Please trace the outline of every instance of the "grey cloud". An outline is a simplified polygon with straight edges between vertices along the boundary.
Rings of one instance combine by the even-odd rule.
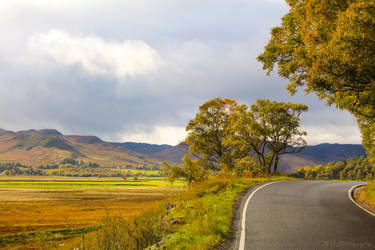
[[[313,95],[305,97],[302,91],[292,98],[287,94],[285,88],[287,81],[274,76],[267,77],[256,59],[267,41],[270,28],[278,24],[282,15],[287,11],[287,7],[281,1],[247,1],[243,0],[229,1],[177,1],[159,0],[150,2],[145,0],[134,6],[125,1],[111,1],[104,6],[100,0],[91,5],[86,1],[83,8],[53,8],[31,5],[14,8],[14,15],[2,21],[7,25],[4,36],[0,40],[0,68],[0,126],[9,129],[21,129],[54,127],[65,133],[84,134],[94,134],[108,140],[126,140],[125,135],[141,133],[145,136],[150,135],[149,142],[161,142],[156,139],[158,131],[164,131],[162,127],[184,127],[197,111],[200,104],[209,99],[217,96],[233,98],[242,103],[252,104],[257,98],[267,98],[282,101],[302,102],[310,105],[310,111],[303,116],[303,126],[312,130],[315,136],[319,131],[329,137],[336,128],[335,140],[342,142],[360,142],[358,136],[345,139],[345,133],[351,129],[357,133],[356,124],[348,113],[339,111],[333,107],[327,107]],[[93,76],[85,73],[79,65],[66,66],[52,60],[47,63],[30,54],[27,49],[27,39],[34,35],[46,33],[53,29],[63,30],[74,36],[86,36],[95,35],[107,42],[121,43],[126,40],[141,40],[156,49],[165,64],[154,73],[118,78],[101,75]],[[327,137],[316,138],[308,140],[312,143],[323,142]],[[340,127],[345,127],[345,132],[340,132]],[[177,137],[175,142],[182,139]]]

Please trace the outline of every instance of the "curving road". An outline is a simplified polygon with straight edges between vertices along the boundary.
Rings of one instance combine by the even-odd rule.
[[[296,249],[375,249],[375,217],[358,208],[348,197],[348,191],[351,187],[361,183],[355,182],[325,181],[284,181],[270,184],[257,191],[250,200],[246,213],[244,237],[244,249],[254,249],[258,250],[267,249],[289,250]]]

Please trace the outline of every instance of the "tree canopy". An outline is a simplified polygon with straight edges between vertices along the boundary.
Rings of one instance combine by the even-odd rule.
[[[300,116],[303,112],[308,110],[307,106],[303,104],[298,104],[279,102],[267,100],[257,100],[256,104],[251,105],[250,110],[244,105],[238,106],[229,118],[228,135],[226,139],[226,144],[233,144],[232,148],[235,156],[239,158],[255,154],[259,165],[270,174],[273,166],[273,172],[277,171],[279,161],[281,154],[294,153],[299,152],[306,144],[303,136],[307,136],[307,132],[299,130],[300,123]]]
[[[194,119],[190,120],[186,128],[188,135],[185,143],[190,144],[189,151],[193,156],[202,160],[201,163],[207,165],[206,167],[214,170],[220,168],[220,164],[224,163],[225,159],[229,152],[227,147],[223,143],[228,118],[234,108],[237,104],[235,100],[218,98],[211,99],[199,107],[199,111],[196,115]]]
[[[247,105],[238,105],[235,100],[218,98],[214,98],[201,105],[197,114],[188,124],[186,128],[188,135],[185,142],[189,145],[190,156],[185,155],[183,159],[184,163],[180,166],[171,166],[166,163],[163,164],[163,171],[172,183],[176,178],[182,178],[189,183],[202,181],[206,179],[210,173],[221,171],[235,172],[238,176],[247,171],[252,175],[276,173],[279,160],[282,154],[299,152],[307,144],[303,138],[307,133],[299,129],[301,114],[309,108],[305,105],[264,100],[259,100],[249,108]]]
[[[271,72],[277,63],[278,69],[278,74],[283,77],[289,79],[288,90],[291,94],[295,93],[298,87],[303,87],[308,93],[315,92],[319,98],[326,100],[328,104],[334,104],[338,107],[352,112],[358,119],[364,140],[374,141],[374,138],[364,138],[369,135],[374,136],[373,124],[375,119],[375,0],[286,0],[290,7],[289,12],[282,19],[282,24],[271,31],[271,38],[264,51],[257,59],[263,63],[263,68]],[[375,144],[367,144],[367,149],[371,151]]]

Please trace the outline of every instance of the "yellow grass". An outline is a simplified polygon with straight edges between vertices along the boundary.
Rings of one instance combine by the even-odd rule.
[[[363,188],[361,194],[359,198],[360,200],[365,201],[375,210],[375,181],[372,181]]]
[[[160,204],[157,202],[164,199],[177,190],[181,190],[181,188],[159,187],[153,188],[116,188],[66,189],[44,189],[0,188],[0,236],[4,235],[28,232],[33,231],[42,231],[54,229],[75,228],[93,225],[97,225],[107,214],[112,215],[120,215],[125,218],[136,216],[146,209],[156,208]],[[72,178],[62,177],[33,177],[33,181],[51,181],[52,178],[59,181],[72,181]],[[114,181],[119,181],[119,178],[74,178],[74,181]],[[12,180],[16,179],[19,181],[26,180],[30,180],[31,177],[11,177]],[[17,245],[11,245],[12,248],[20,247],[20,250],[33,245]]]

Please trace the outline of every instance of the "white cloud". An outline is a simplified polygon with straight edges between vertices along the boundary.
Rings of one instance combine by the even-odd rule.
[[[129,40],[122,43],[111,42],[107,42],[100,38],[94,35],[82,37],[73,36],[63,31],[57,30],[53,30],[47,33],[34,35],[28,39],[28,46],[31,51],[39,55],[52,58],[59,63],[70,66],[79,64],[84,71],[92,75],[114,76],[120,78],[155,72],[160,68],[163,63],[159,53],[144,42],[139,40]]]
[[[171,126],[156,126],[150,131],[142,130],[134,131],[130,133],[123,134],[123,139],[120,141],[143,142],[155,144],[163,144],[176,145],[185,140],[186,136],[185,128],[181,127]]]
[[[80,0],[79,3],[75,0],[63,0],[65,1],[57,0],[31,0],[33,1],[27,0],[2,0],[2,5],[1,3],[0,9],[4,7],[21,8],[29,8],[27,9],[33,8],[52,10],[64,11],[69,10],[73,10],[79,8],[83,9],[88,8],[95,6],[103,6],[110,3],[115,3],[115,0],[108,0],[104,3],[103,1],[99,0]]]
[[[359,144],[361,144],[361,135],[358,126],[343,125],[321,124],[321,126],[317,125],[313,126],[307,126],[302,128],[307,131],[308,135],[306,139],[308,144],[309,145],[313,145],[323,143],[323,142],[328,143]]]

